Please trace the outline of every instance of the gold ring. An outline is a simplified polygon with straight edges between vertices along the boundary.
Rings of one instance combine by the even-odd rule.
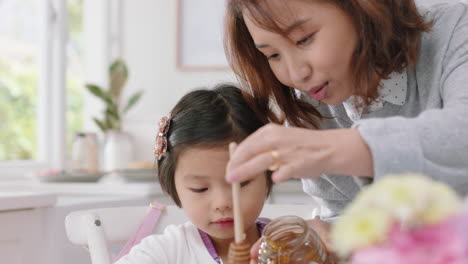
[[[274,171],[278,170],[281,164],[279,153],[276,151],[274,150],[270,152],[274,162],[267,170]]]

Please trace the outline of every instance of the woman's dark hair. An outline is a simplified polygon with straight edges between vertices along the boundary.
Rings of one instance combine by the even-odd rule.
[[[419,12],[413,0],[309,0],[333,4],[345,12],[351,19],[358,33],[358,44],[352,59],[355,79],[355,94],[363,98],[366,105],[372,102],[378,95],[378,86],[381,79],[387,79],[391,72],[401,72],[405,67],[415,65],[417,61],[420,45],[421,33],[429,31],[432,25],[432,21],[426,21]],[[287,37],[287,35],[275,18],[275,13],[266,0],[228,0],[225,21],[225,51],[231,67],[241,84],[242,88],[253,95],[248,102],[257,114],[270,121],[280,123],[286,120],[292,125],[302,127],[310,125],[318,128],[322,116],[312,105],[300,99],[292,89],[282,84],[274,75],[265,56],[257,50],[245,23],[243,15],[247,11],[259,26]],[[281,112],[279,116],[270,106],[270,102],[276,102]]]
[[[168,131],[166,135],[167,141],[167,154],[158,161],[158,176],[160,184],[163,190],[168,193],[177,205],[182,206],[176,190],[174,176],[177,162],[179,154],[184,151],[187,147],[204,147],[208,148],[228,145],[231,142],[240,142],[266,123],[260,121],[247,103],[244,96],[251,96],[244,93],[237,87],[229,84],[220,84],[211,90],[205,89],[195,90],[183,96],[175,106],[171,112],[171,118]],[[267,172],[267,195],[269,194],[272,186],[271,174]]]

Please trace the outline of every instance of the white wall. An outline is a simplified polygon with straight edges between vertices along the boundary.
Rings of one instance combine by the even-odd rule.
[[[142,99],[128,114],[124,120],[124,129],[134,136],[137,150],[135,154],[138,160],[153,160],[152,150],[157,127],[157,122],[161,116],[166,115],[180,97],[193,88],[204,86],[212,86],[221,81],[235,81],[234,75],[229,71],[215,71],[183,72],[176,69],[176,31],[177,23],[176,8],[177,0],[123,0],[122,5],[121,54],[129,65],[130,77],[123,97],[142,89],[146,92]],[[99,103],[88,96],[85,105],[85,129],[96,130],[90,116],[100,113]],[[96,57],[87,59],[86,65],[93,69]],[[94,80],[100,84],[104,80],[97,78],[92,78],[87,81]],[[98,36],[94,34],[94,42]]]

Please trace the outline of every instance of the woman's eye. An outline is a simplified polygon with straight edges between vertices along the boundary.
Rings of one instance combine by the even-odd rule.
[[[190,190],[196,193],[200,193],[204,192],[208,190],[208,188],[190,188]]]
[[[273,54],[269,56],[267,56],[267,60],[271,60],[276,59],[279,57],[279,54],[275,53],[276,54]]]
[[[249,181],[245,181],[240,183],[241,188],[242,187],[246,186],[251,183],[250,179]]]
[[[298,45],[303,45],[308,43],[312,38],[312,36],[315,34],[311,34],[307,36],[300,40],[295,43]]]

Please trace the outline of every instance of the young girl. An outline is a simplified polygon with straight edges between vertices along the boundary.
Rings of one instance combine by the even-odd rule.
[[[241,141],[264,124],[256,116],[248,106],[238,88],[228,85],[219,85],[213,90],[196,90],[185,95],[176,105],[168,116],[161,119],[156,143],[155,154],[158,161],[159,180],[163,190],[171,196],[175,203],[183,209],[190,221],[180,226],[168,226],[163,234],[150,236],[134,247],[128,255],[121,258],[116,264],[154,264],[159,263],[176,264],[199,263],[204,264],[227,263],[227,255],[230,244],[234,239],[232,200],[231,185],[225,181],[226,165],[229,159],[228,143]],[[265,172],[262,176],[241,183],[240,201],[246,237],[251,244],[258,240],[264,224],[257,220],[272,186],[272,181]]]

